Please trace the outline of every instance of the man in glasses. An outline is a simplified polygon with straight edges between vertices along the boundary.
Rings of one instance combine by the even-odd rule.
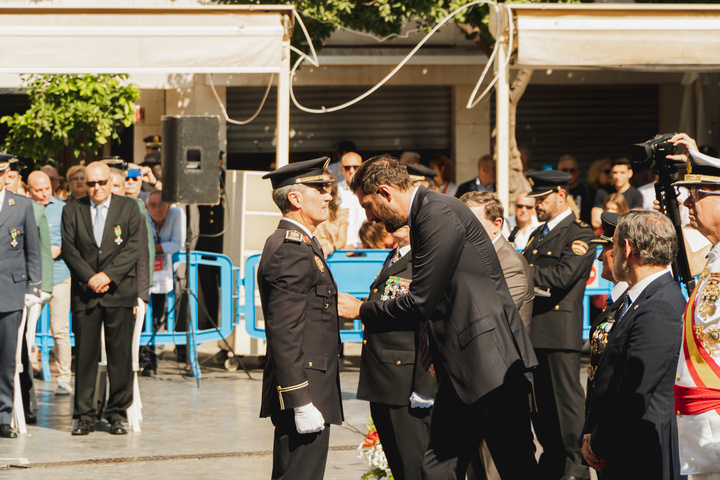
[[[257,272],[257,276],[267,337],[267,357],[263,377],[261,417],[270,417],[275,428],[272,478],[319,479],[323,477],[328,453],[330,424],[341,424],[343,419],[338,369],[339,337],[339,323],[337,307],[337,288],[318,241],[313,236],[316,227],[328,218],[328,204],[331,199],[330,186],[324,174],[330,159],[323,157],[284,166],[262,177],[272,181],[273,199],[283,216],[276,231],[267,239]]]
[[[681,474],[691,474],[694,479],[720,479],[720,459],[717,452],[720,448],[720,369],[720,159],[701,154],[694,140],[682,132],[670,139],[673,144],[685,146],[688,155],[675,155],[667,157],[676,160],[687,160],[687,172],[683,180],[673,185],[689,188],[690,194],[683,204],[689,209],[690,225],[706,237],[713,245],[708,256],[708,262],[695,290],[690,296],[683,319],[682,343],[675,380],[675,410],[678,429]]]
[[[533,189],[527,196],[535,199],[537,217],[543,224],[535,230],[523,253],[529,264],[536,289],[530,337],[540,365],[535,372],[535,387],[537,411],[533,416],[533,426],[544,451],[539,462],[542,478],[564,478],[589,479],[590,475],[587,467],[582,464],[583,459],[578,442],[583,423],[584,394],[579,379],[582,341],[583,298],[586,284],[595,256],[595,250],[588,245],[594,238],[593,230],[574,216],[567,203],[567,190],[572,175],[554,170],[535,173],[528,178]]]
[[[362,157],[357,152],[347,152],[341,158],[341,167],[344,180],[338,183],[338,194],[340,198],[340,208],[348,209],[348,215],[347,244],[348,248],[359,248],[361,244],[359,233],[360,228],[365,220],[365,214],[356,197],[350,189],[349,186],[356,171],[363,163]]]
[[[539,223],[535,214],[535,200],[526,195],[530,192],[524,191],[517,195],[515,207],[515,225],[512,229],[508,241],[513,244],[516,250],[521,251],[524,249],[532,233],[537,227]]]
[[[110,434],[127,434],[124,424],[127,408],[132,404],[132,365],[131,344],[133,332],[134,309],[137,305],[138,291],[135,272],[141,246],[141,224],[144,220],[134,200],[111,193],[111,174],[109,166],[102,162],[94,162],[87,166],[85,173],[88,195],[64,206],[62,221],[62,254],[71,272],[71,306],[76,335],[77,368],[76,373],[74,418],[80,420],[72,430],[72,435],[86,435],[93,431],[97,420],[96,406],[93,401],[103,325],[107,351],[110,394],[104,414],[110,423]]]

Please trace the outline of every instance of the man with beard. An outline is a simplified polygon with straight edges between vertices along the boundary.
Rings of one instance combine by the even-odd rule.
[[[583,424],[584,396],[579,377],[582,341],[583,296],[596,252],[587,245],[594,237],[591,227],[577,219],[567,204],[567,191],[570,174],[551,170],[530,175],[529,180],[533,188],[527,196],[535,199],[538,220],[545,223],[535,230],[523,253],[530,266],[536,290],[533,308],[532,329],[530,337],[540,365],[535,373],[535,388],[537,411],[533,415],[533,424],[543,451],[539,464],[542,479],[590,479],[589,470],[583,463],[578,438]]]
[[[656,211],[632,210],[621,215],[613,239],[613,273],[616,280],[627,282],[629,286],[625,294],[595,371],[588,404],[587,418],[583,430],[583,456],[590,466],[602,473],[603,480],[634,478],[647,478],[667,480],[680,478],[676,423],[673,410],[673,384],[681,338],[681,316],[687,302],[666,266],[674,261],[678,248],[676,233],[671,221]]]
[[[524,375],[536,362],[525,328],[512,300],[490,238],[474,214],[457,199],[422,187],[413,187],[406,168],[390,155],[380,155],[364,163],[354,175],[351,187],[365,211],[368,221],[382,222],[391,234],[407,224],[411,232],[413,273],[407,294],[384,301],[379,300],[362,302],[345,293],[339,297],[339,313],[344,318],[361,319],[367,328],[377,328],[389,322],[414,326],[420,323],[418,339],[423,368],[434,369],[439,385],[431,421],[430,443],[422,464],[422,478],[464,478],[469,463],[484,438],[502,478],[536,478],[537,468],[529,421],[528,382]]]

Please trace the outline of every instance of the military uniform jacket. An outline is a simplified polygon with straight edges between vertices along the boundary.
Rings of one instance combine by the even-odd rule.
[[[544,223],[533,233],[523,253],[530,266],[534,282],[536,288],[550,293],[550,297],[535,296],[533,308],[532,328],[530,337],[534,348],[571,350],[580,351],[582,343],[583,298],[587,282],[597,250],[589,246],[589,242],[595,238],[590,226],[580,221],[572,213],[557,224],[544,238],[540,238]]]
[[[62,219],[62,256],[71,272],[72,312],[95,307],[99,304],[105,307],[133,307],[137,305],[138,291],[136,280],[136,267],[141,246],[141,224],[144,220],[134,199],[113,195],[107,213],[101,244],[97,245],[94,239],[90,200],[87,196],[69,203],[64,207]],[[103,294],[97,294],[88,287],[88,280],[98,272],[104,272],[111,280],[108,291]]]
[[[430,373],[424,370],[416,347],[419,323],[402,325],[397,328],[379,323],[365,326],[357,398],[379,403],[401,406],[409,404],[409,398],[412,392],[427,396],[434,397],[437,389],[437,383]],[[388,256],[381,270],[371,286],[369,300],[378,300],[395,297],[406,293],[412,278],[412,265],[410,252],[390,266],[390,262],[397,250],[392,250]]]
[[[5,191],[5,196],[0,213],[0,256],[0,312],[12,312],[24,309],[24,295],[28,293],[39,297],[42,279],[41,252],[37,226],[33,212],[32,201],[28,198]]]
[[[597,367],[583,434],[591,433],[591,447],[596,456],[608,460],[608,468],[603,474],[603,478],[647,478],[668,480],[679,477],[677,429],[673,408],[674,401],[673,388],[676,366],[681,343],[682,315],[686,301],[679,287],[667,271],[651,282],[632,303],[623,317],[618,320],[610,332],[608,340]]]
[[[473,213],[458,199],[419,186],[411,206],[410,217],[413,275],[408,294],[385,301],[367,301],[360,306],[360,317],[367,328],[390,323],[410,323],[415,327],[420,319],[427,317],[434,342],[431,346],[431,356],[439,381],[453,389],[465,404],[471,404],[507,381],[512,372],[524,372],[538,364],[525,328],[510,295],[498,258],[488,234]]]
[[[257,277],[265,323],[267,342],[267,353],[263,381],[261,416],[265,417],[310,403],[320,410],[326,423],[341,424],[343,419],[339,381],[338,358],[340,343],[337,307],[337,288],[319,245],[311,240],[293,223],[283,219],[274,233],[267,239],[258,268]]]

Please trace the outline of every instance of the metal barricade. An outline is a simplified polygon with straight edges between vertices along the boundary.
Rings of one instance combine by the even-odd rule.
[[[337,250],[326,260],[340,291],[349,293],[359,299],[367,297],[369,293],[369,287],[380,270],[390,250]],[[252,338],[265,339],[265,329],[260,324],[257,317],[256,296],[256,272],[260,259],[260,255],[255,255],[248,258],[245,263],[245,277],[241,283],[245,290],[245,296],[244,307],[238,307],[238,317],[244,312],[246,331]],[[349,342],[358,343],[362,342],[363,335],[360,320],[354,320],[351,329],[340,329],[340,337],[342,342]]]

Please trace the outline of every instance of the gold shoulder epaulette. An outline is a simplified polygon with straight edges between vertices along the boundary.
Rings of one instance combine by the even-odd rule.
[[[310,240],[307,236],[302,234],[302,233],[295,230],[288,230],[285,235],[285,242],[291,242],[300,244],[304,242],[309,244]]]

